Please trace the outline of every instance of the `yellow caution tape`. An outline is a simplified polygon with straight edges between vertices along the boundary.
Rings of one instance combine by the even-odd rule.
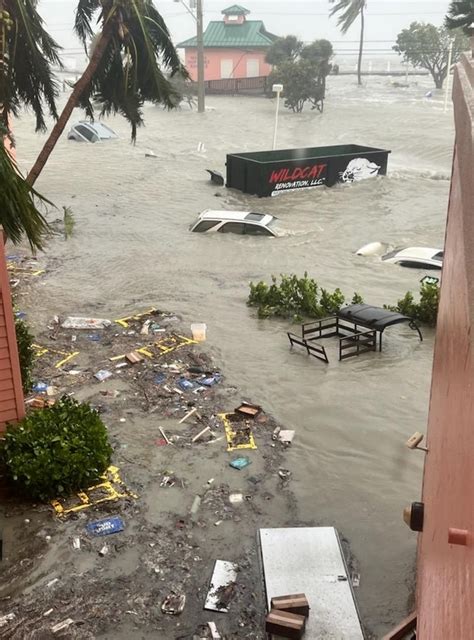
[[[59,368],[71,360],[76,356],[79,355],[80,352],[73,352],[69,354],[65,358],[54,365],[56,367],[54,368]]]
[[[120,325],[125,328],[129,328],[129,322],[135,320],[139,320],[158,311],[156,310],[158,309],[152,308],[147,311],[137,314],[118,319],[117,318],[114,322]]]
[[[126,498],[133,498],[137,500],[138,496],[127,489],[120,477],[118,467],[110,466],[101,477],[104,481],[85,490],[77,492],[75,495],[78,499],[79,503],[72,506],[66,506],[64,499],[60,499],[51,501],[53,507],[57,516],[65,516],[105,502]],[[95,491],[101,492],[101,497],[94,498],[91,494]]]
[[[217,415],[222,421],[224,425],[225,433],[228,445],[227,451],[233,451],[245,449],[251,449],[255,450],[257,447],[252,433],[250,431],[249,437],[247,442],[239,444],[235,444],[235,439],[239,434],[234,429],[232,424],[227,417],[228,415],[232,415],[232,413],[222,413]]]
[[[46,348],[36,344],[32,344],[32,347],[35,351],[35,355],[37,358],[41,357],[47,353],[48,353],[49,350]]]
[[[149,358],[156,358],[188,345],[197,344],[199,343],[192,339],[179,335],[168,337],[140,348],[136,348],[135,351],[140,354],[144,355]],[[110,361],[115,361],[120,360],[126,357],[126,355],[120,355],[109,358]]]
[[[47,348],[36,344],[31,345],[35,351],[35,355],[38,359],[48,353],[57,355],[62,356],[62,359],[55,364],[55,368],[59,368],[71,360],[75,357],[80,353],[79,351],[71,352],[67,352],[50,348]]]
[[[46,272],[45,270],[34,270],[22,267],[18,267],[15,263],[7,263],[7,269],[8,271],[12,271],[14,273],[25,274],[33,276],[38,276]]]

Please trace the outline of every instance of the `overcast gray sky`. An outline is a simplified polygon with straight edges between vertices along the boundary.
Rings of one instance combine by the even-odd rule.
[[[295,34],[305,41],[310,41],[317,38],[326,38],[332,41],[336,50],[355,50],[359,34],[359,26],[355,24],[346,36],[342,36],[337,28],[335,18],[329,19],[328,15],[330,5],[328,0],[242,0],[241,4],[251,11],[251,18],[263,20],[267,29],[278,35]],[[375,53],[390,49],[400,30],[406,27],[415,20],[441,25],[449,4],[449,0],[368,0],[366,27],[366,51]],[[75,0],[40,0],[39,9],[46,22],[49,31],[66,49],[77,48],[78,44],[71,31],[74,17]],[[156,5],[165,19],[176,43],[194,35],[195,24],[192,18],[181,4],[172,0],[155,0]],[[220,20],[222,9],[233,4],[232,0],[204,0],[205,24],[211,20]]]

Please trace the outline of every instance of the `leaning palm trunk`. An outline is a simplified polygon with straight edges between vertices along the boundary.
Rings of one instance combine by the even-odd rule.
[[[76,84],[61,114],[37,159],[27,177],[28,184],[33,186],[39,176],[65,128],[74,109],[78,104],[82,95],[87,89],[91,83],[106,50],[112,38],[112,28],[110,24],[106,24],[96,45],[87,67],[83,74]]]
[[[4,0],[0,0],[0,95],[5,95],[5,90],[8,77],[8,56],[7,37],[6,33],[7,29],[7,19],[3,14],[5,7]],[[3,122],[6,126],[7,119],[7,115],[5,112],[5,107],[3,103],[0,103],[0,122]]]
[[[364,12],[364,8],[362,4],[360,11],[361,24],[360,41],[359,45],[358,66],[358,85],[362,85],[361,75],[362,59],[363,52],[364,36],[364,18],[365,20]]]

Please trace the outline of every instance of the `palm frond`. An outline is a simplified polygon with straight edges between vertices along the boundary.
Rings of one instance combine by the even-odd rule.
[[[92,38],[94,34],[92,27],[92,19],[96,11],[100,8],[101,4],[99,0],[79,0],[76,10],[74,29],[75,32],[83,44],[86,49],[87,47],[88,40]]]
[[[148,28],[149,35],[156,49],[161,52],[162,58],[165,65],[171,69],[171,75],[179,74],[188,77],[187,71],[183,66],[172,40],[167,27],[161,15],[150,2],[149,13],[145,18]]]
[[[44,238],[49,229],[48,225],[38,206],[52,203],[37,192],[27,184],[4,145],[0,143],[0,222],[8,238],[17,245],[26,236],[32,249],[42,249]],[[0,131],[0,137],[6,132]]]
[[[453,29],[462,28],[466,35],[471,35],[474,31],[474,0],[462,0],[460,1],[452,1],[448,10],[445,22],[448,29],[452,30]]]
[[[330,18],[334,15],[338,14],[337,25],[341,27],[341,31],[344,35],[348,31],[360,14],[362,9],[366,7],[366,0],[329,0],[332,4],[336,3],[330,12]]]
[[[132,141],[136,140],[137,128],[143,124],[142,104],[146,101],[172,108],[179,102],[179,94],[167,76],[166,71],[172,76],[178,74],[186,78],[187,74],[180,60],[163,19],[150,0],[128,0],[125,8],[121,0],[111,0],[103,6],[102,23],[113,27],[113,34],[89,86],[82,94],[79,105],[86,110],[86,114],[93,119],[96,109],[103,116],[119,114],[126,118],[130,124]]]
[[[8,112],[18,115],[20,105],[31,107],[35,115],[36,121],[36,130],[45,130],[45,105],[54,118],[58,117],[55,101],[58,95],[58,87],[50,65],[62,66],[59,56],[60,47],[44,29],[43,22],[36,9],[36,0],[10,0],[7,7],[14,25],[7,38],[7,68],[8,80],[6,85],[2,85],[2,94],[0,100],[3,124],[7,126]]]

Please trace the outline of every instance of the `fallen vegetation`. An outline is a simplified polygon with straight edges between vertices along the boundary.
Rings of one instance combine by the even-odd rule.
[[[336,314],[346,303],[346,298],[338,287],[332,292],[322,287],[306,273],[300,278],[294,274],[289,275],[281,274],[279,284],[275,275],[271,276],[271,285],[261,281],[255,284],[250,282],[250,291],[247,304],[258,309],[258,318],[280,317],[290,319],[294,322],[300,322],[304,319],[319,319]],[[384,308],[401,313],[430,326],[435,326],[438,309],[440,287],[438,282],[421,282],[420,293],[420,300],[416,302],[413,293],[409,291],[394,305],[384,305]],[[360,304],[364,302],[362,296],[355,292],[349,304]]]
[[[275,275],[271,277],[272,281],[271,285],[261,281],[256,284],[250,282],[250,292],[247,305],[258,308],[258,317],[267,318],[274,316],[288,318],[295,322],[299,322],[304,318],[321,318],[337,313],[344,305],[347,299],[338,287],[332,292],[319,286],[317,282],[305,273],[301,279],[294,274],[288,275],[281,274],[279,284]],[[354,293],[350,304],[362,303],[363,299],[358,293]]]
[[[420,297],[418,302],[415,301],[413,293],[409,291],[393,306],[386,305],[387,309],[401,313],[410,317],[420,322],[433,327],[436,325],[438,311],[440,290],[439,283],[435,282],[422,282],[419,294]]]

